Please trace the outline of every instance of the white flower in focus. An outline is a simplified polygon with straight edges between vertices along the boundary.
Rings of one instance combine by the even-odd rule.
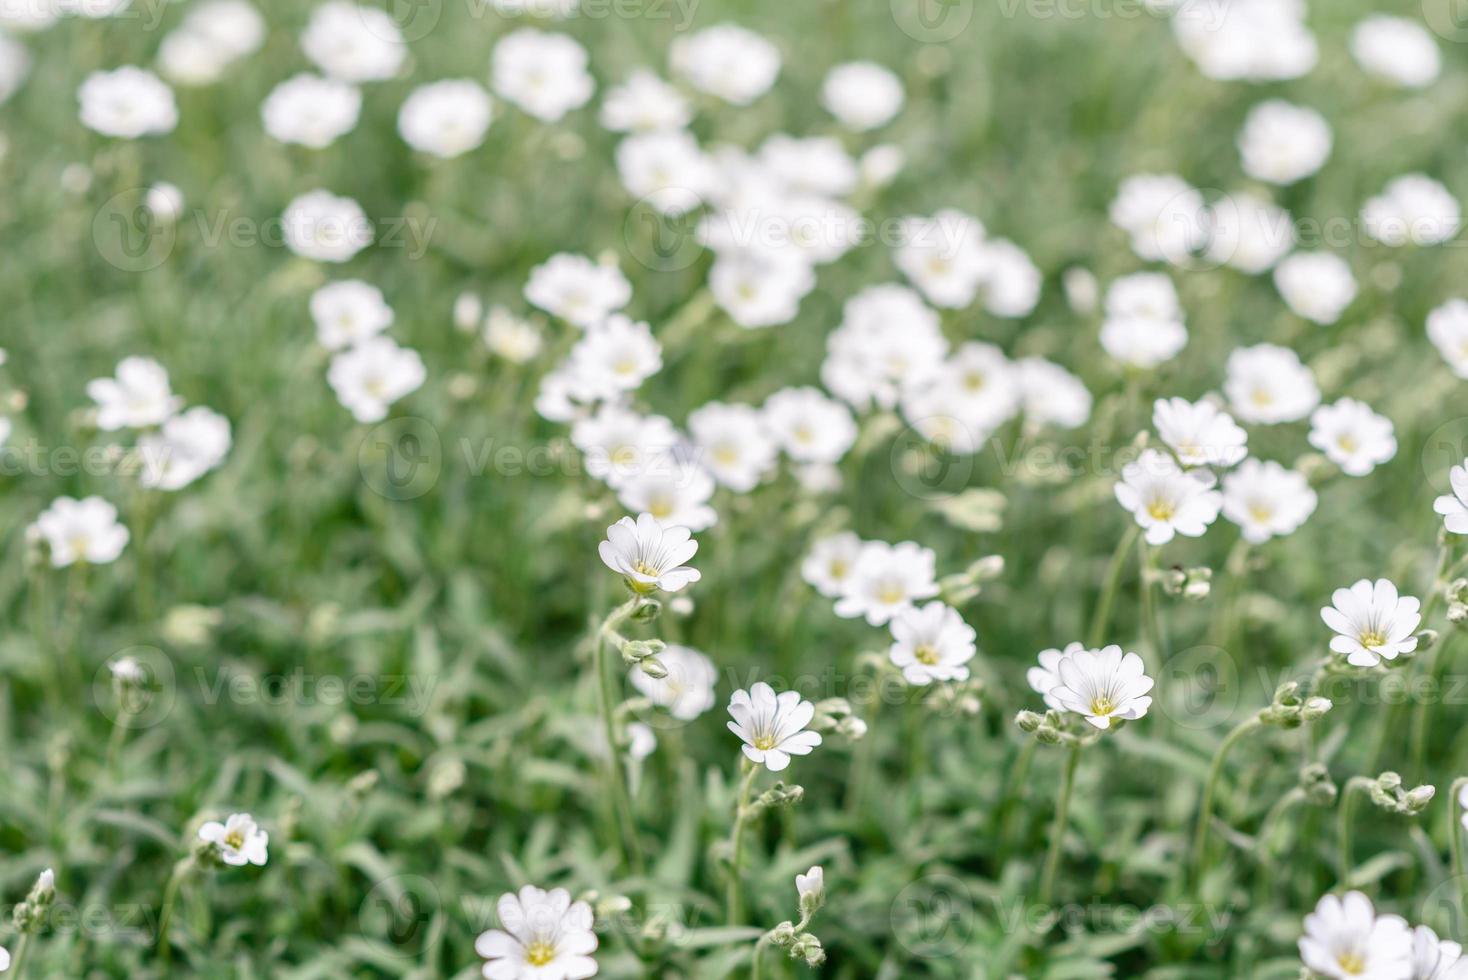
[[[685,646],[669,645],[656,657],[668,674],[661,678],[653,678],[637,667],[630,668],[629,676],[630,683],[656,706],[666,709],[673,718],[683,721],[692,721],[716,704],[715,688],[718,680],[718,671],[712,660],[702,652]]]
[[[1205,205],[1201,193],[1177,175],[1142,174],[1125,179],[1109,209],[1110,221],[1130,235],[1132,251],[1145,260],[1181,263],[1205,243],[1207,230]]]
[[[1267,424],[1296,421],[1308,415],[1320,403],[1320,393],[1312,373],[1292,350],[1269,343],[1234,350],[1228,357],[1224,389],[1236,418],[1248,423]]]
[[[426,369],[420,355],[414,350],[400,347],[388,337],[377,335],[333,356],[327,374],[327,380],[343,406],[347,408],[358,422],[375,423],[386,417],[389,406],[420,387],[426,378]]]
[[[1468,458],[1464,463],[1451,468],[1449,476],[1451,493],[1437,498],[1434,503],[1434,511],[1444,517],[1446,531],[1456,534],[1468,534]]]
[[[786,388],[771,395],[762,408],[767,427],[784,452],[793,460],[803,463],[838,463],[855,442],[858,430],[849,410],[814,387]]]
[[[733,720],[727,723],[729,729],[743,741],[742,751],[749,760],[774,772],[785,771],[794,755],[806,755],[822,743],[822,735],[805,729],[814,715],[814,705],[800,697],[799,692],[787,691],[777,695],[766,682],[757,682],[748,690],[734,691],[727,709]]]
[[[649,70],[641,68],[632,72],[624,83],[608,90],[602,104],[599,120],[602,126],[612,132],[641,133],[680,130],[692,120],[692,110],[686,98],[674,87]]]
[[[815,542],[801,567],[802,578],[824,596],[834,599],[844,594],[847,590],[863,548],[863,541],[854,533],[844,532],[825,537]]]
[[[911,607],[898,612],[889,624],[894,641],[889,652],[891,662],[898,667],[909,684],[923,687],[934,681],[965,680],[969,677],[969,669],[965,664],[974,657],[976,633],[953,608],[940,601],[933,601],[922,607]]]
[[[716,489],[715,481],[709,472],[695,462],[678,459],[671,453],[651,458],[647,466],[640,471],[620,480],[617,485],[618,500],[627,509],[634,512],[647,513],[666,525],[682,526],[695,533],[705,530],[717,523],[718,514],[709,503]]]
[[[1117,721],[1138,719],[1146,715],[1153,699],[1146,694],[1153,688],[1153,680],[1146,675],[1144,662],[1136,653],[1124,652],[1120,646],[1111,645],[1098,650],[1081,650],[1064,655],[1054,663],[1059,682],[1046,693],[1047,703],[1051,697],[1066,711],[1081,715],[1096,729],[1107,730]]]
[[[349,198],[336,196],[325,190],[317,190],[297,197],[289,203],[282,217],[284,240],[292,252],[305,258],[323,262],[344,263],[374,241],[373,225],[357,202]]]
[[[314,10],[300,40],[303,53],[325,74],[345,82],[358,83],[388,79],[396,75],[405,61],[407,48],[397,24],[385,11],[342,0],[330,0]]]
[[[1177,533],[1191,538],[1202,536],[1218,516],[1222,503],[1221,494],[1213,488],[1216,481],[1212,474],[1204,470],[1183,471],[1171,456],[1158,450],[1148,449],[1137,460],[1125,466],[1114,490],[1118,502],[1133,515],[1138,525],[1144,529],[1147,542],[1155,546],[1169,542]]]
[[[476,953],[486,961],[481,971],[486,980],[583,980],[596,974],[598,967],[591,955],[598,947],[591,907],[584,901],[572,902],[570,893],[561,887],[548,891],[527,884],[516,893],[506,893],[499,898],[496,908],[500,927],[480,934],[475,943]]]
[[[1275,536],[1285,536],[1297,530],[1313,513],[1317,505],[1317,496],[1304,475],[1273,461],[1262,462],[1256,459],[1247,459],[1238,468],[1224,476],[1222,483],[1222,513],[1230,521],[1240,527],[1243,538],[1251,543],[1259,544]]]
[[[631,285],[614,262],[598,263],[584,256],[568,253],[557,253],[533,269],[524,289],[525,298],[533,305],[551,314],[583,328],[603,320],[610,314],[626,305],[631,299]]]
[[[266,133],[280,142],[297,144],[316,149],[325,148],[355,127],[359,118],[362,99],[360,90],[346,82],[305,73],[300,73],[277,85],[266,98],[261,108],[262,120]]]
[[[383,332],[393,323],[394,313],[377,287],[360,280],[339,280],[317,289],[310,298],[309,309],[317,330],[317,340],[328,350],[335,351],[351,346]]]
[[[1350,476],[1364,476],[1396,455],[1397,445],[1391,420],[1372,411],[1368,405],[1354,399],[1344,398],[1333,404],[1320,406],[1312,414],[1309,441]]]
[[[764,415],[759,410],[747,405],[712,402],[691,413],[688,419],[688,428],[696,448],[698,461],[723,485],[738,493],[746,493],[754,489],[777,465],[779,448],[766,426]]]
[[[844,125],[853,130],[863,132],[879,128],[892,120],[902,108],[905,96],[901,81],[891,70],[871,62],[851,62],[835,66],[828,72],[822,85],[821,98],[823,107]]]
[[[566,113],[583,105],[592,97],[595,85],[587,69],[588,58],[586,50],[566,34],[548,33],[527,27],[519,29],[500,39],[495,46],[492,58],[492,87],[498,95],[543,122],[552,123],[561,119]]]
[[[1437,79],[1441,71],[1441,53],[1431,34],[1420,23],[1404,18],[1376,14],[1361,21],[1352,32],[1350,47],[1352,56],[1365,71],[1378,78],[1406,88],[1424,88]]]
[[[232,440],[229,420],[205,407],[197,406],[165,421],[159,432],[146,434],[139,440],[138,451],[142,464],[138,482],[141,486],[171,491],[182,489],[219,465],[228,453]]]
[[[716,96],[735,105],[747,105],[771,88],[781,69],[781,55],[774,45],[758,34],[733,24],[719,24],[689,35],[679,35],[670,46],[670,62],[673,71],[699,90]]]
[[[1211,401],[1204,400],[1194,403],[1177,397],[1168,399],[1158,399],[1154,404],[1153,423],[1162,439],[1175,453],[1184,466],[1208,466],[1229,467],[1241,461],[1246,455],[1247,434],[1230,416]]]
[[[1332,597],[1333,606],[1321,609],[1322,620],[1337,634],[1330,642],[1331,650],[1346,655],[1349,663],[1356,666],[1369,667],[1417,649],[1418,640],[1415,634],[1421,622],[1420,601],[1413,597],[1400,597],[1394,583],[1386,579],[1371,580],[1362,579],[1350,587],[1335,590]]]
[[[1454,299],[1431,311],[1426,322],[1427,334],[1454,373],[1463,379],[1468,379],[1468,300]]]
[[[178,121],[178,111],[172,90],[153,73],[133,66],[124,66],[112,71],[92,72],[83,82],[78,91],[81,123],[88,128],[103,135],[129,139],[168,133],[174,130]]]
[[[871,626],[883,626],[899,613],[919,602],[937,596],[940,590],[936,577],[936,554],[931,550],[909,541],[894,545],[883,542],[868,542],[863,545],[845,589],[835,604],[835,613],[842,618],[864,617]]]
[[[1021,408],[1028,422],[1040,425],[1051,425],[1064,429],[1073,429],[1085,424],[1090,417],[1093,401],[1091,394],[1080,379],[1055,363],[1039,357],[1021,358],[1014,363]]]
[[[1358,287],[1348,264],[1338,256],[1325,252],[1297,252],[1280,262],[1274,271],[1274,282],[1285,301],[1296,314],[1323,325],[1334,324],[1357,295]]]
[[[1395,915],[1377,916],[1371,902],[1360,891],[1351,891],[1342,896],[1328,894],[1322,897],[1313,912],[1304,918],[1304,935],[1297,941],[1301,959],[1312,972],[1331,980],[1411,980],[1413,943],[1407,922]]]
[[[623,576],[632,590],[644,596],[660,590],[675,593],[700,580],[701,573],[685,564],[699,550],[687,527],[666,527],[650,514],[642,514],[636,519],[625,517],[607,529],[607,538],[599,546],[600,557],[607,567]]]
[[[1054,690],[1062,685],[1059,672],[1059,665],[1061,661],[1086,650],[1085,645],[1079,641],[1068,644],[1063,650],[1051,648],[1041,651],[1038,655],[1039,666],[1028,668],[1025,678],[1031,689],[1042,696],[1049,709],[1062,712],[1067,710],[1064,704],[1054,696]]]
[[[218,857],[226,864],[232,866],[256,865],[264,866],[268,859],[268,833],[259,827],[249,814],[238,813],[230,815],[224,824],[213,821],[204,824],[198,831],[199,839],[215,846]]]
[[[464,79],[442,81],[418,87],[411,92],[401,107],[398,116],[398,130],[405,142],[415,149],[442,158],[453,158],[473,150],[481,144],[493,118],[492,101],[487,91],[476,82]]]
[[[111,563],[120,556],[130,537],[128,529],[119,522],[116,508],[100,497],[92,496],[79,500],[64,496],[53,501],[49,508],[38,516],[33,526],[48,544],[53,568],[67,567],[79,561],[94,565]]]
[[[1289,185],[1317,173],[1331,154],[1333,143],[1332,131],[1325,118],[1314,110],[1279,100],[1270,100],[1255,106],[1248,115],[1238,141],[1244,171],[1253,178],[1280,185]]]
[[[97,379],[87,382],[86,393],[97,405],[97,427],[103,431],[114,431],[124,428],[144,428],[161,424],[181,407],[182,399],[172,394],[167,370],[159,363],[151,358],[131,356],[118,363],[114,377]]]
[[[1361,217],[1365,232],[1372,238],[1388,246],[1399,247],[1411,244],[1422,246],[1436,245],[1453,239],[1461,228],[1462,220],[1461,208],[1456,198],[1440,183],[1422,174],[1409,174],[1390,181],[1382,194],[1367,201],[1362,210]]]

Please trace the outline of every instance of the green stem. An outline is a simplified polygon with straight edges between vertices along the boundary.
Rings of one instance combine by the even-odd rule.
[[[1338,840],[1340,851],[1340,873],[1339,888],[1346,889],[1350,887],[1350,875],[1353,865],[1351,826],[1350,819],[1354,795],[1358,791],[1364,791],[1373,785],[1374,781],[1362,776],[1355,776],[1348,780],[1342,790],[1339,806],[1338,823]]]
[[[1256,714],[1237,725],[1221,742],[1212,759],[1205,782],[1194,833],[1191,866],[1195,881],[1201,880],[1209,830],[1217,786],[1228,754],[1241,739],[1263,725]]]
[[[1443,589],[1448,579],[1452,547],[1449,538],[1444,534],[1441,540],[1438,560],[1429,594],[1421,610],[1421,626],[1426,629],[1438,604],[1443,598]],[[1366,768],[1369,773],[1379,771],[1387,745],[1398,731],[1404,705],[1393,702],[1382,714],[1381,726]],[[1412,768],[1408,774],[1414,778],[1420,770],[1420,764],[1425,747],[1425,737],[1429,711],[1429,702],[1425,701],[1418,704],[1412,720],[1410,739]],[[1427,671],[1430,678],[1434,677],[1441,653],[1440,648],[1429,652]]]
[[[731,856],[727,892],[727,920],[729,925],[736,925],[743,919],[741,870],[744,826],[751,788],[759,767],[746,758],[741,758],[743,776],[736,802],[735,815],[731,832]]]
[[[31,933],[21,933],[8,975],[9,980],[20,980],[23,976],[31,942]]]
[[[1038,905],[1048,906],[1052,897],[1055,878],[1058,870],[1063,843],[1068,821],[1068,813],[1075,777],[1083,745],[1077,741],[1071,748],[1063,773],[1055,814],[1050,843],[1038,892]]]
[[[610,614],[601,626],[595,646],[598,699],[607,747],[608,763],[607,769],[614,820],[617,825],[624,863],[639,876],[643,871],[643,860],[637,837],[625,769],[617,738],[614,717],[615,694],[607,656],[610,636],[637,608],[641,600],[635,596]]]
[[[762,973],[762,957],[763,949],[767,942],[769,937],[768,932],[759,937],[754,948],[751,967],[751,980],[760,980]]]
[[[109,774],[114,780],[120,782],[120,774],[118,770],[121,750],[124,743],[131,714],[128,710],[119,705],[119,717],[113,721],[114,726],[109,738],[106,755],[106,767]]]
[[[1087,647],[1094,648],[1101,646],[1110,623],[1110,618],[1127,552],[1138,538],[1141,530],[1139,526],[1133,524],[1119,543],[1110,561],[1102,593],[1097,606],[1088,635]]]
[[[169,942],[169,931],[176,902],[182,882],[194,867],[194,860],[191,856],[180,860],[176,863],[166,885],[162,901],[156,946],[162,965],[162,971],[165,976],[169,973],[171,962],[171,946]]]
[[[1426,668],[1426,675],[1431,681],[1427,691],[1416,706],[1413,717],[1411,732],[1411,765],[1408,771],[1408,777],[1413,780],[1418,779],[1423,771],[1426,747],[1426,736],[1433,708],[1440,697],[1441,675],[1448,659],[1443,655],[1445,646],[1451,643],[1452,634],[1440,636],[1429,653]]]
[[[1027,776],[1038,742],[1030,736],[1025,742],[1016,757],[1008,779],[1004,798],[1000,805],[998,820],[1001,865],[1006,858],[1013,843],[1013,823],[1017,813],[1020,795],[1027,784]]]
[[[1262,820],[1256,835],[1256,858],[1259,863],[1259,886],[1257,890],[1256,907],[1262,907],[1272,891],[1273,874],[1275,866],[1270,848],[1270,842],[1278,824],[1288,810],[1306,800],[1305,790],[1299,786],[1295,786],[1276,801]]]
[[[1154,675],[1161,666],[1166,663],[1170,656],[1158,609],[1152,572],[1155,564],[1152,559],[1153,551],[1140,536],[1138,542],[1139,584],[1143,629],[1146,639],[1146,647],[1151,657],[1150,666]]]
[[[1468,777],[1460,777],[1452,783],[1447,807],[1449,826],[1449,837],[1454,879],[1457,883],[1460,904],[1459,915],[1468,912],[1468,874],[1465,874],[1464,853],[1462,837],[1463,831],[1459,816],[1460,810],[1458,803],[1459,794],[1468,783]]]

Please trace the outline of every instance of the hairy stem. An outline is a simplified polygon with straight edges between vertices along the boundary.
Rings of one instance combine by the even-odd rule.
[[[1205,781],[1195,828],[1190,866],[1195,881],[1201,880],[1216,790],[1228,755],[1234,746],[1244,737],[1263,725],[1256,714],[1237,725],[1223,740],[1214,754]]]
[[[641,601],[634,597],[611,613],[602,625],[595,644],[598,699],[608,754],[607,774],[610,785],[610,796],[622,848],[624,864],[640,875],[644,866],[637,837],[625,769],[617,738],[614,718],[615,696],[607,655],[610,635],[629,617]]]
[[[1048,851],[1037,895],[1038,905],[1048,906],[1052,897],[1055,878],[1058,870],[1068,818],[1068,813],[1075,777],[1083,745],[1078,742],[1071,747],[1063,772]]]
[[[752,785],[759,767],[744,757],[741,762],[743,775],[735,806],[735,814],[731,832],[731,854],[727,892],[727,920],[730,925],[736,924],[743,919],[741,873],[744,827]]]

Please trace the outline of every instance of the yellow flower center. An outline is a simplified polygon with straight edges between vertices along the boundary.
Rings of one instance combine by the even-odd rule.
[[[1176,508],[1171,501],[1164,500],[1154,500],[1147,505],[1147,513],[1154,519],[1160,521],[1166,521],[1171,519],[1176,513]]]
[[[937,664],[939,660],[939,655],[937,650],[930,644],[922,644],[917,647],[914,652],[914,656],[920,663],[931,666]]]
[[[1365,959],[1360,953],[1349,951],[1340,954],[1337,959],[1338,966],[1348,975],[1359,975],[1364,974],[1366,967]]]
[[[716,462],[725,466],[731,466],[737,463],[739,458],[738,450],[732,446],[727,444],[723,444],[714,449],[713,456]]]
[[[1260,388],[1253,391],[1251,399],[1254,404],[1261,407],[1265,407],[1271,405],[1274,400],[1272,393],[1267,389]]]
[[[1339,447],[1345,452],[1350,453],[1355,452],[1358,447],[1356,440],[1349,435],[1341,435],[1337,441]]]
[[[224,841],[225,845],[234,850],[238,850],[244,845],[244,835],[237,829],[226,834]]]
[[[531,943],[526,950],[526,963],[535,966],[544,966],[552,962],[555,958],[555,949],[551,944],[542,940],[538,940]]]
[[[637,365],[635,361],[628,359],[624,359],[615,363],[614,368],[615,373],[624,376],[631,375],[636,369]]]
[[[1374,648],[1382,646],[1386,641],[1386,637],[1380,630],[1371,630],[1360,634],[1359,641],[1363,647]]]
[[[648,512],[660,520],[664,520],[671,516],[674,510],[673,503],[670,499],[658,497],[649,501]]]
[[[1107,696],[1098,696],[1091,701],[1090,708],[1092,715],[1099,716],[1104,716],[1108,715],[1114,711],[1116,706]]]
[[[906,597],[905,591],[901,586],[894,583],[888,583],[880,587],[876,593],[876,600],[885,605],[899,605]]]
[[[774,748],[776,744],[776,739],[771,735],[766,734],[756,736],[753,741],[753,744],[756,749],[763,751],[768,751]]]
[[[1249,505],[1249,513],[1253,520],[1259,523],[1264,523],[1270,520],[1273,514],[1273,508],[1263,503],[1256,502]]]
[[[844,560],[836,559],[830,562],[828,571],[831,578],[838,580],[843,580],[849,575],[849,563]]]

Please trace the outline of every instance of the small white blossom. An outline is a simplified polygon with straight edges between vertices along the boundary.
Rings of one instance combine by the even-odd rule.
[[[1274,282],[1285,301],[1296,314],[1323,325],[1334,324],[1357,296],[1358,286],[1348,264],[1338,256],[1325,252],[1297,252],[1282,260],[1274,270]]]
[[[321,287],[310,297],[309,308],[317,329],[317,339],[326,349],[334,351],[349,347],[383,332],[393,323],[394,313],[377,287],[360,280],[340,280]]]
[[[263,866],[267,863],[269,834],[260,828],[249,814],[237,813],[229,816],[224,824],[212,820],[199,828],[198,835],[200,840],[215,845],[218,857],[227,865],[236,866],[252,865]]]
[[[1014,362],[1021,407],[1027,420],[1040,425],[1051,425],[1064,429],[1073,429],[1085,424],[1091,413],[1093,398],[1081,380],[1060,366],[1043,358],[1029,357]]]
[[[822,105],[846,127],[861,132],[876,129],[891,121],[903,107],[904,91],[900,79],[889,69],[871,62],[851,62],[834,66],[827,75],[822,86]]]
[[[1399,247],[1409,244],[1428,246],[1440,244],[1455,238],[1462,225],[1461,205],[1449,190],[1439,182],[1419,173],[1396,178],[1387,185],[1382,194],[1367,201],[1363,207],[1361,217],[1365,232],[1372,238],[1388,246]]]
[[[681,129],[692,120],[692,111],[687,99],[675,88],[647,69],[637,69],[631,73],[623,84],[608,90],[602,104],[599,120],[603,127],[614,132],[655,132]]]
[[[139,440],[138,449],[142,462],[138,483],[145,487],[173,491],[183,488],[219,465],[227,454],[232,442],[230,423],[226,418],[203,406],[197,406],[165,421],[158,432],[146,434]]]
[[[1420,601],[1413,597],[1400,597],[1394,583],[1386,579],[1371,580],[1362,579],[1350,587],[1335,590],[1332,597],[1333,606],[1321,609],[1322,619],[1337,635],[1332,638],[1329,648],[1345,655],[1351,665],[1368,667],[1416,650],[1419,641],[1415,634],[1421,622]]]
[[[704,653],[686,646],[670,645],[657,655],[657,660],[667,672],[663,678],[653,678],[636,666],[629,671],[629,679],[633,686],[656,706],[666,709],[672,717],[681,721],[692,721],[716,704],[715,688],[718,680],[718,671],[712,660]]]
[[[1223,502],[1222,513],[1230,521],[1240,527],[1244,539],[1252,543],[1261,543],[1272,537],[1289,535],[1303,525],[1317,507],[1317,496],[1304,475],[1272,461],[1262,462],[1256,459],[1247,459],[1238,468],[1224,476],[1222,483]]]
[[[625,517],[607,529],[607,538],[599,545],[599,554],[607,567],[623,576],[634,591],[646,595],[660,590],[675,593],[700,580],[701,573],[685,564],[699,550],[687,527],[666,527],[650,514],[642,514],[636,519]]]
[[[748,690],[736,690],[729,701],[728,711],[733,720],[727,723],[729,729],[743,741],[742,751],[749,760],[774,772],[783,771],[790,765],[791,756],[808,754],[822,743],[822,735],[805,729],[814,716],[815,706],[794,691],[787,691],[777,695],[767,682],[757,682]]]
[[[406,59],[407,47],[396,22],[385,11],[342,0],[330,0],[314,9],[300,40],[302,49],[308,59],[329,76],[351,84],[384,80],[396,76]]]
[[[583,980],[596,974],[598,967],[592,955],[598,947],[592,910],[586,901],[573,901],[567,889],[559,888],[547,891],[528,884],[515,893],[506,893],[499,898],[496,909],[500,927],[483,932],[475,942],[476,953],[487,961],[481,971],[486,980]]]
[[[83,81],[78,93],[81,106],[80,117],[83,125],[103,135],[129,139],[169,133],[177,126],[178,111],[172,90],[153,73],[133,66],[125,66],[115,70],[94,72]]]
[[[533,269],[524,289],[525,298],[534,306],[583,328],[599,322],[628,303],[631,298],[631,285],[614,263],[597,263],[584,256],[560,252]]]
[[[1279,100],[1270,100],[1256,106],[1250,111],[1238,139],[1243,168],[1248,175],[1256,179],[1280,185],[1292,184],[1318,172],[1330,155],[1333,144],[1332,132],[1325,118],[1314,110]]]
[[[1453,372],[1461,378],[1468,379],[1468,300],[1454,299],[1431,311],[1426,322],[1427,334]]]
[[[52,565],[58,568],[81,562],[89,564],[107,564],[119,558],[130,537],[128,529],[119,522],[116,507],[99,497],[93,496],[78,500],[65,496],[55,499],[48,509],[39,515],[33,526],[49,547]]]
[[[738,493],[746,493],[754,489],[777,466],[779,449],[765,422],[764,414],[751,406],[713,402],[691,413],[688,419],[688,427],[696,448],[698,461],[723,485]]]
[[[970,674],[966,664],[976,653],[976,630],[966,624],[958,612],[941,601],[935,601],[921,607],[911,607],[898,612],[889,625],[894,641],[889,652],[892,663],[899,668],[909,684],[923,686],[935,681],[966,680]]]
[[[306,73],[300,73],[277,85],[266,98],[261,107],[262,122],[267,133],[279,142],[303,145],[315,149],[325,148],[354,128],[358,122],[362,101],[360,90],[347,82]]]
[[[1054,694],[1055,689],[1062,686],[1059,671],[1061,661],[1086,651],[1085,645],[1077,641],[1067,645],[1063,650],[1052,648],[1041,651],[1038,655],[1039,666],[1028,668],[1026,675],[1026,680],[1032,690],[1041,695],[1049,708],[1056,711],[1066,711],[1066,707]]]
[[[909,541],[894,545],[883,542],[868,542],[863,545],[846,585],[835,606],[835,613],[842,618],[864,617],[871,626],[883,626],[899,613],[918,602],[937,596],[940,590],[936,578],[936,554],[931,550]]]
[[[1372,411],[1368,405],[1354,399],[1344,398],[1330,405],[1323,405],[1312,412],[1309,442],[1351,476],[1364,476],[1396,455],[1397,445],[1391,420]]]
[[[802,563],[801,572],[803,579],[821,594],[832,599],[840,597],[847,589],[863,548],[863,541],[855,533],[843,532],[823,538],[815,542],[809,554]]]
[[[1320,403],[1320,392],[1313,375],[1293,350],[1269,343],[1234,350],[1228,358],[1224,388],[1235,416],[1246,423],[1271,424],[1294,421],[1304,418]]]
[[[1142,174],[1124,180],[1109,210],[1110,221],[1130,235],[1132,249],[1141,258],[1150,261],[1182,262],[1205,243],[1207,228],[1205,205],[1201,193],[1177,175]]]
[[[327,380],[341,402],[360,423],[381,422],[392,404],[420,387],[426,378],[426,368],[417,351],[400,347],[385,335],[368,339],[334,356],[328,369]]]
[[[1352,32],[1350,47],[1352,56],[1365,71],[1378,78],[1406,88],[1425,88],[1439,76],[1441,69],[1441,53],[1431,34],[1420,23],[1404,18],[1376,14],[1360,22]]]
[[[543,122],[553,123],[561,119],[566,113],[583,105],[591,98],[596,85],[587,70],[588,57],[586,50],[566,34],[548,33],[527,27],[519,29],[501,38],[495,46],[492,59],[492,83],[495,92],[502,98]]]
[[[1464,463],[1451,468],[1449,476],[1451,493],[1437,497],[1434,503],[1435,512],[1444,517],[1446,530],[1450,533],[1459,534],[1468,534],[1468,458]]]
[[[350,198],[338,197],[325,190],[317,190],[297,197],[289,203],[282,217],[284,240],[292,252],[305,258],[323,262],[341,263],[349,260],[374,240],[373,225],[358,203]]]
[[[803,463],[837,463],[855,443],[858,429],[847,408],[813,387],[783,389],[770,396],[763,408],[763,416],[768,429],[785,453],[793,460]]]
[[[1341,896],[1329,894],[1322,897],[1313,912],[1304,918],[1304,935],[1297,941],[1301,958],[1311,971],[1331,980],[1411,980],[1413,939],[1406,922],[1395,915],[1378,916],[1367,897],[1356,890]]]
[[[124,428],[142,428],[159,425],[177,411],[182,405],[182,399],[172,394],[166,369],[154,359],[134,356],[119,361],[114,378],[101,378],[90,381],[86,387],[87,393],[97,404],[97,427],[104,431],[114,431]]]
[[[1217,518],[1222,505],[1222,495],[1214,489],[1215,477],[1205,470],[1183,471],[1171,456],[1155,449],[1144,450],[1138,459],[1123,468],[1121,480],[1115,485],[1115,495],[1119,503],[1132,513],[1138,525],[1144,529],[1147,542],[1155,546],[1168,542],[1177,534],[1192,537],[1200,537]]]
[[[780,71],[781,57],[774,45],[758,34],[733,24],[719,24],[688,35],[681,35],[674,40],[670,49],[671,69],[696,88],[736,105],[747,105],[771,88]]]
[[[493,118],[492,99],[480,84],[469,79],[454,79],[422,86],[412,91],[402,105],[398,117],[398,130],[405,142],[415,149],[442,158],[454,158],[472,150],[481,144]]]
[[[1055,671],[1060,681],[1046,693],[1047,702],[1051,696],[1066,711],[1081,715],[1095,728],[1106,731],[1118,720],[1136,720],[1146,715],[1153,699],[1146,694],[1153,688],[1153,680],[1146,675],[1144,662],[1137,653],[1124,652],[1120,646],[1111,645],[1098,650],[1078,650],[1055,661]]]
[[[1183,398],[1158,399],[1154,404],[1153,421],[1160,437],[1176,454],[1180,462],[1189,467],[1202,466],[1229,467],[1241,461],[1247,453],[1247,433],[1225,412],[1206,399],[1192,404]]]

